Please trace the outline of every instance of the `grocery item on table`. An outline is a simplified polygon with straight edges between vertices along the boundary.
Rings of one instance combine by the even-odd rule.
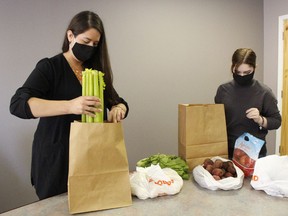
[[[260,150],[264,144],[263,140],[259,139],[248,133],[244,133],[236,140],[232,159],[236,166],[238,166],[244,173],[245,177],[250,176],[253,174],[255,163],[258,158]]]
[[[228,160],[226,161],[221,160],[223,159],[218,158],[213,161],[212,159],[208,158],[204,160],[203,167],[204,168],[212,175],[215,180],[218,180],[229,177],[237,177],[237,174],[236,169],[234,166],[233,162]]]
[[[148,166],[159,164],[161,168],[170,168],[176,171],[182,178],[182,179],[187,180],[189,179],[189,168],[187,164],[184,160],[177,156],[173,155],[160,154],[156,154],[149,157],[142,159],[137,162],[136,166],[141,167],[150,167]]]
[[[202,187],[212,190],[220,190],[218,189],[227,190],[235,190],[241,188],[243,184],[244,174],[241,169],[234,165],[234,163],[230,160],[217,156],[218,157],[208,158],[203,161],[203,164],[196,166],[193,170],[193,177],[196,182]]]
[[[258,159],[255,164],[253,175],[251,179],[251,186],[256,190],[261,190],[265,191],[269,195],[279,197],[288,197],[288,156],[286,155],[281,156],[277,155],[271,155]]]
[[[228,153],[227,130],[225,118],[225,113],[224,104],[178,104],[178,155],[184,160],[185,160],[189,167],[189,172],[192,172],[193,168],[200,164],[205,158],[210,157],[219,156],[224,158],[228,158]]]
[[[170,168],[161,168],[159,164],[155,165],[152,164],[151,166],[145,168],[141,167],[136,167],[136,172],[133,172],[130,176],[130,182],[132,195],[136,196],[140,199],[154,198],[156,197],[176,194],[180,192],[183,185],[183,180],[176,171]]]

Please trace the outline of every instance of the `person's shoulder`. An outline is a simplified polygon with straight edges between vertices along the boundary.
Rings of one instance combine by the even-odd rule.
[[[256,80],[255,81],[255,86],[260,89],[266,92],[268,91],[269,92],[273,91],[272,90],[269,86],[260,81]]]
[[[219,85],[218,89],[222,89],[220,88],[224,89],[228,89],[233,88],[234,84],[233,80],[225,82],[220,85]]]
[[[37,63],[36,67],[41,68],[45,68],[49,67],[49,69],[52,65],[59,64],[63,62],[63,59],[64,57],[62,53],[60,54],[58,54],[52,57],[45,57],[39,60]]]
[[[48,59],[51,61],[63,61],[64,57],[63,53],[60,53],[56,55]]]
[[[270,99],[276,99],[276,97],[274,93],[270,87],[262,82],[258,81],[256,81],[255,84],[257,87],[256,87],[258,92],[259,90],[261,94]]]

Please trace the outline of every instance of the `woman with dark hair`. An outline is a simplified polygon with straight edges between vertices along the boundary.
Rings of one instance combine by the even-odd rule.
[[[277,100],[270,88],[257,80],[253,79],[256,67],[256,54],[252,49],[246,48],[240,48],[235,51],[232,57],[231,71],[233,75],[233,80],[219,86],[215,98],[215,103],[224,104],[225,110],[228,139],[228,150],[229,158],[232,159],[236,139],[245,132],[247,132],[258,138],[263,140],[266,142],[266,136],[269,130],[280,128],[281,122],[281,116],[277,104]],[[266,143],[265,143],[259,153],[259,157],[264,157],[267,153]]]
[[[34,137],[32,151],[31,181],[35,188],[39,198],[42,199],[62,193],[67,192],[69,141],[70,123],[76,120],[81,120],[81,114],[87,114],[94,117],[100,111],[101,102],[99,98],[92,96],[81,96],[82,90],[81,82],[82,72],[85,68],[94,69],[101,71],[105,74],[104,79],[106,85],[104,93],[104,119],[110,122],[119,122],[127,116],[129,109],[127,102],[117,94],[113,86],[113,78],[107,48],[105,33],[102,21],[98,15],[89,11],[83,11],[74,16],[69,25],[65,34],[62,50],[63,52],[51,58],[45,58],[39,61],[35,68],[27,79],[23,86],[19,88],[11,99],[10,108],[10,112],[17,117],[25,119],[40,118]],[[107,109],[110,111],[107,115]]]

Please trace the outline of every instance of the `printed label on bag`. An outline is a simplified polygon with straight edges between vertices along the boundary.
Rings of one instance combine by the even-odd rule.
[[[252,181],[258,181],[258,179],[259,179],[257,175],[253,175],[252,177]]]
[[[164,185],[168,185],[169,186],[174,183],[174,180],[172,179],[169,181],[164,180],[160,180],[154,181],[151,177],[148,181],[150,184],[150,182],[154,182],[154,184],[156,184],[160,186]]]

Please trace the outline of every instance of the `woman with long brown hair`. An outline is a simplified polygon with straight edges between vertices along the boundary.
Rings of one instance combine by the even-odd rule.
[[[99,16],[93,12],[89,11],[83,11],[74,16],[69,25],[66,31],[62,48],[63,52],[51,58],[45,58],[39,61],[34,69],[21,88],[19,88],[11,99],[10,110],[12,114],[24,119],[40,118],[34,137],[32,151],[31,181],[35,188],[39,198],[42,199],[62,193],[67,191],[70,122],[81,119],[81,114],[85,114],[93,116],[102,111],[100,108],[102,102],[99,98],[92,96],[81,96],[82,91],[81,80],[81,73],[85,68],[94,69],[101,71],[105,74],[104,79],[106,85],[104,93],[104,118],[111,122],[119,122],[127,116],[129,109],[127,102],[117,94],[113,86],[113,78],[107,48],[105,33],[103,24]]]

